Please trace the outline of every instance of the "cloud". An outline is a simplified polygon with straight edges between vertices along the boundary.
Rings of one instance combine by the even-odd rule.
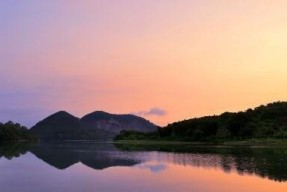
[[[155,107],[153,108],[152,108],[146,111],[141,111],[131,113],[138,116],[165,116],[167,113],[167,111],[163,109]]]

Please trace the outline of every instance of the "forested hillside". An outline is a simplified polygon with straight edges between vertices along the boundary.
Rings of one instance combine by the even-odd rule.
[[[4,124],[2,123],[0,123],[0,143],[11,142],[16,142],[20,141],[25,142],[35,141],[36,139],[36,138],[32,133],[31,134],[27,128],[17,123],[12,123],[14,122],[10,121]]]
[[[128,131],[124,131],[115,137],[115,140],[155,140],[164,140],[187,141],[202,141],[225,140],[230,140],[254,138],[287,138],[287,102],[276,102],[264,106],[260,106],[253,109],[249,109],[243,112],[232,113],[226,112],[217,116],[209,116],[180,121],[167,125],[166,127],[160,128],[155,132],[151,133],[144,133]]]

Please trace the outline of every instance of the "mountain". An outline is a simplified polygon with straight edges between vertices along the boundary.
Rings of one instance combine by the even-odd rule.
[[[220,115],[208,116],[175,122],[152,133],[144,133],[129,131],[124,131],[115,138],[117,140],[154,140],[183,141],[214,141],[237,140],[241,140],[255,138],[261,139],[264,138],[287,138],[287,102],[275,102],[266,105],[262,105],[258,107],[241,112],[234,113],[226,112]]]
[[[44,140],[66,140],[73,139],[78,136],[82,135],[84,131],[81,129],[80,120],[80,119],[64,111],[60,111],[50,116],[39,122],[29,130],[39,138],[37,139]]]
[[[111,114],[101,111],[96,111],[85,116],[80,120],[81,122],[82,127],[92,132],[95,131],[102,137],[107,137],[112,139],[112,138],[118,134],[123,130],[132,130],[142,132],[147,132],[156,131],[156,126],[143,118],[132,115],[119,115]]]
[[[34,134],[41,140],[109,140],[119,133],[123,130],[132,130],[144,132],[151,132],[156,130],[156,126],[150,122],[140,117],[132,115],[119,115],[111,114],[101,111],[97,111],[89,114],[80,119],[64,111],[60,111],[50,116],[39,122],[29,130]]]

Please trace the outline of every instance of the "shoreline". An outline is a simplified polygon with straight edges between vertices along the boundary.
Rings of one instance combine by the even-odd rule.
[[[229,147],[227,146],[233,147],[231,146],[237,147],[235,146],[241,147],[239,146],[252,147],[287,147],[287,139],[248,139],[250,140],[230,141],[223,141],[217,142],[219,141],[211,142],[196,142],[176,141],[162,141],[142,140],[120,140],[114,141],[111,143],[118,144],[141,145],[180,145],[201,146],[224,146]]]

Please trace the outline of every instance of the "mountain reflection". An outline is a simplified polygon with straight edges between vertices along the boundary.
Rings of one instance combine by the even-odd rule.
[[[67,142],[65,143],[51,143],[39,144],[34,146],[30,150],[35,156],[52,166],[59,169],[65,169],[79,162],[89,167],[94,169],[101,170],[109,167],[118,166],[132,166],[136,164],[140,163],[140,161],[132,159],[126,156],[120,156],[116,155],[118,150],[111,144],[92,143],[78,142]]]
[[[43,143],[32,145],[16,144],[0,145],[0,158],[12,159],[20,156],[29,151],[48,164],[60,170],[66,169],[79,162],[93,169],[100,170],[111,167],[118,166],[132,166],[137,165],[136,168],[147,169],[154,173],[163,171],[167,168],[169,163],[180,165],[207,168],[215,168],[223,170],[227,173],[235,171],[239,174],[251,174],[277,181],[287,181],[287,148],[265,148],[231,147],[198,146],[184,145],[129,145],[105,143],[73,142],[67,142],[63,143]]]

